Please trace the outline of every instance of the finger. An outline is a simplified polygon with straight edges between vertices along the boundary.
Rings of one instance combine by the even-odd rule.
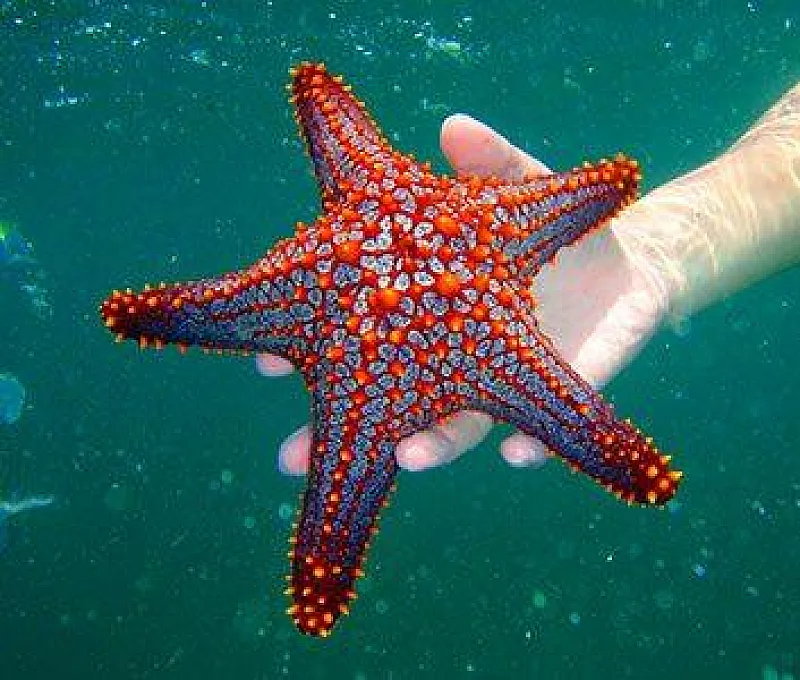
[[[546,462],[547,456],[546,447],[538,440],[522,433],[517,432],[505,439],[501,444],[501,454],[508,464],[514,467],[540,467]]]
[[[520,150],[499,134],[483,123],[463,114],[457,114],[447,118],[443,123],[440,138],[440,143],[442,150],[457,173],[462,174],[493,175],[512,180],[520,180],[526,177],[539,176],[552,173],[547,166]]]
[[[477,411],[464,410],[456,413],[434,429],[451,442],[456,457],[474,448],[485,438],[493,426],[493,419],[488,415]]]
[[[491,416],[474,411],[465,410],[455,414],[444,423],[433,427],[402,440],[398,446],[396,455],[400,466],[410,471],[419,471],[446,464],[478,445],[486,437],[492,426]]]
[[[308,464],[310,452],[310,429],[308,425],[304,425],[294,433],[285,439],[280,447],[278,457],[278,466],[280,471],[284,474],[296,476],[306,474],[308,469]]]
[[[431,428],[414,434],[402,440],[397,446],[396,455],[399,466],[410,471],[420,471],[446,464],[457,456],[452,442],[435,429]]]
[[[275,377],[287,375],[294,370],[293,364],[286,359],[270,354],[258,354],[256,357],[256,368],[260,374],[269,377]]]

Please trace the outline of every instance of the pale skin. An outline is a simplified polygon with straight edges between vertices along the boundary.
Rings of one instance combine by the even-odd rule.
[[[679,320],[771,274],[800,262],[800,83],[786,93],[768,112],[725,153],[694,171],[653,190],[624,211],[608,228],[560,252],[556,264],[540,272],[534,286],[539,305],[536,318],[564,357],[588,381],[599,389],[624,368],[664,321]],[[441,132],[441,147],[455,172],[512,179],[549,173],[548,168],[482,123],[462,114],[445,119]],[[418,471],[448,463],[479,444],[493,426],[489,415],[462,410],[445,423],[402,440],[396,454],[401,468]],[[544,445],[529,436],[515,432],[501,443],[501,455],[513,466],[538,466],[546,460]],[[306,425],[281,444],[278,465],[285,474],[304,474],[308,467],[309,431]],[[292,371],[291,365],[276,356],[261,355],[256,364],[264,375],[282,375]]]

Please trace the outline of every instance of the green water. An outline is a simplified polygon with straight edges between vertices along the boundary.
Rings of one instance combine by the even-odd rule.
[[[114,344],[97,319],[96,306],[110,288],[215,273],[249,263],[300,219],[312,219],[318,200],[283,89],[291,63],[321,58],[352,82],[396,144],[444,169],[437,128],[447,113],[470,111],[557,168],[622,149],[641,160],[652,187],[722,151],[768,105],[800,78],[800,10],[795,2],[557,2],[235,2],[164,2],[0,2],[0,219],[13,220],[32,242],[48,276],[54,314],[50,320],[33,315],[25,298],[0,288],[0,371],[17,374],[29,393],[28,408],[17,426],[0,428],[0,490],[55,495],[54,506],[14,518],[0,563],[0,679],[21,678],[560,678],[781,678],[800,677],[800,423],[798,419],[800,268],[785,272],[697,316],[682,337],[665,329],[606,393],[674,455],[687,476],[673,513],[628,508],[553,462],[540,471],[509,470],[496,453],[500,433],[455,465],[423,474],[400,474],[398,493],[382,521],[352,613],[325,642],[301,637],[285,614],[286,535],[303,481],[281,477],[274,462],[281,439],[305,421],[308,402],[300,378],[259,379],[250,360],[148,352]]]

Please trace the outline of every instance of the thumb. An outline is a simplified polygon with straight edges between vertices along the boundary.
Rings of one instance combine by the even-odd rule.
[[[486,125],[464,114],[457,114],[447,118],[443,123],[440,135],[440,144],[443,152],[454,169],[460,174],[491,175],[513,180],[520,180],[525,177],[540,176],[552,172],[544,164],[525,153],[513,145],[501,135]]]

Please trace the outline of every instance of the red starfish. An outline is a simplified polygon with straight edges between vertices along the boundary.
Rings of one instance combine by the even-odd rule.
[[[291,615],[301,632],[325,636],[348,607],[365,552],[396,474],[395,447],[399,440],[434,424],[460,409],[481,410],[538,438],[569,463],[629,502],[661,505],[674,495],[680,474],[634,426],[617,419],[598,394],[559,357],[536,323],[530,285],[540,267],[554,258],[558,250],[600,226],[635,198],[640,174],[636,162],[622,156],[561,174],[515,182],[431,174],[430,167],[394,150],[341,78],[329,75],[323,65],[305,63],[292,71],[291,97],[322,194],[324,214],[311,225],[298,224],[296,232],[247,269],[218,278],[112,294],[100,309],[105,323],[120,338],[134,338],[141,346],[198,345],[208,350],[275,353],[291,360],[300,370],[312,395],[312,446],[308,486],[291,553]]]

